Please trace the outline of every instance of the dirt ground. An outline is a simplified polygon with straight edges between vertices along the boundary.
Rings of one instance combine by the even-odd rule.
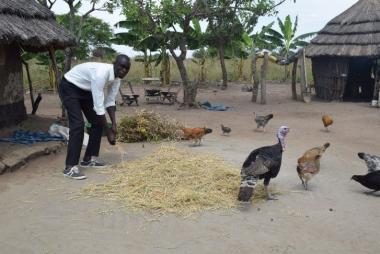
[[[380,154],[380,109],[369,107],[368,103],[314,102],[307,104],[290,100],[290,85],[270,84],[267,105],[254,104],[250,103],[250,93],[242,92],[239,85],[231,85],[227,91],[199,90],[198,100],[224,104],[233,108],[225,112],[215,112],[203,110],[176,110],[176,106],[147,104],[142,99],[139,107],[118,107],[117,117],[132,113],[137,109],[151,109],[183,122],[188,126],[206,126],[214,129],[213,133],[205,137],[202,146],[189,148],[196,151],[215,153],[240,166],[250,151],[258,147],[276,142],[274,134],[279,126],[288,125],[291,130],[287,138],[287,149],[283,155],[283,163],[279,176],[271,182],[282,194],[278,200],[246,205],[231,211],[204,212],[188,219],[167,215],[157,218],[145,213],[126,212],[116,203],[93,199],[71,199],[88,183],[105,181],[109,176],[93,169],[83,170],[89,179],[82,181],[76,181],[64,178],[62,174],[65,152],[36,159],[17,171],[0,175],[0,253],[26,253],[30,254],[73,253],[213,253],[380,253],[380,246],[378,236],[380,225],[380,194],[368,195],[365,188],[349,179],[354,174],[365,174],[366,166],[357,156],[357,152]],[[332,144],[321,160],[321,172],[309,184],[310,191],[304,191],[296,172],[296,160],[306,150],[314,146],[321,145],[327,141]],[[103,139],[101,160],[112,163],[139,158],[155,149],[160,144],[123,144],[112,148]],[[50,95],[44,95],[38,114],[53,117],[59,114],[58,97]],[[273,113],[274,117],[268,124],[266,133],[254,131],[253,111],[263,114]],[[335,120],[330,132],[324,132],[321,120],[321,112],[329,113]],[[233,128],[230,136],[221,136],[220,123]],[[189,147],[189,142],[179,142],[178,147]],[[135,88],[138,93],[143,94],[141,89]]]

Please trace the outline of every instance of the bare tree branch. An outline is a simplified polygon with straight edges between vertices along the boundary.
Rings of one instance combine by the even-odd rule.
[[[57,0],[37,0],[38,2],[39,3],[44,6],[45,6],[49,9],[51,9]]]
[[[48,8],[51,9],[57,0],[48,0],[49,4]]]

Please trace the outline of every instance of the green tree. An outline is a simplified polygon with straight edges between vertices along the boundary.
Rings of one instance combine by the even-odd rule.
[[[116,33],[114,38],[113,43],[121,45],[127,45],[133,48],[134,50],[143,52],[143,55],[135,58],[135,60],[144,63],[144,75],[147,77],[151,77],[152,63],[157,60],[157,57],[153,57],[151,53],[158,50],[160,46],[158,41],[154,40],[146,30],[142,24],[140,23],[138,19],[127,19],[119,22],[115,25],[116,27],[126,29],[127,31]]]
[[[199,66],[199,75],[198,80],[202,83],[206,81],[205,65],[206,61],[206,60],[209,56],[208,51],[206,48],[202,47],[201,48],[195,51],[194,50],[192,61]]]
[[[110,48],[112,38],[113,34],[111,29],[109,25],[101,20],[93,17],[88,17],[90,18],[86,19],[83,25],[82,31],[83,35],[80,41],[78,46],[73,50],[73,55],[79,59],[84,59],[90,56],[91,53],[95,50],[104,52],[103,55],[112,55],[116,52]],[[49,72],[50,85],[53,87],[56,78],[53,71],[52,67],[52,63],[50,58],[49,53],[23,53],[23,59],[25,60],[36,59],[38,65],[46,66],[46,68]],[[65,61],[65,56],[64,51],[58,50],[55,52],[55,56],[58,66],[59,72],[63,73]],[[68,26],[68,15],[57,15],[57,21],[64,26]],[[76,22],[79,22],[80,18],[78,15],[76,18]]]
[[[89,16],[89,15],[95,11],[105,11],[112,12],[115,6],[116,2],[113,0],[104,1],[100,0],[60,0],[68,5],[69,9],[68,16],[68,24],[67,28],[73,33],[76,38],[77,44],[79,45],[82,38],[82,29],[85,21]],[[74,54],[73,48],[67,48],[65,50],[64,73],[71,69],[71,61]],[[58,0],[36,0],[41,4],[45,6],[50,9],[51,9]],[[85,11],[83,15],[77,15],[77,14],[85,1],[88,1],[91,5],[91,7]],[[76,20],[76,16],[80,16],[79,24]]]
[[[208,27],[207,31],[208,35],[208,45],[211,47],[217,48],[219,56],[222,72],[222,81],[223,79],[222,89],[227,89],[227,72],[224,60],[226,47],[232,47],[233,41],[240,40],[247,27],[252,28],[256,25],[259,17],[266,15],[274,14],[277,7],[286,1],[286,0],[226,0],[221,1],[219,0],[208,0],[208,12],[207,10],[208,18]]]
[[[300,47],[305,47],[308,43],[307,39],[312,37],[316,34],[315,32],[307,33],[295,37],[298,25],[298,16],[295,17],[294,25],[292,21],[290,15],[287,15],[283,21],[279,18],[277,18],[278,25],[280,29],[278,32],[272,28],[268,29],[267,34],[265,38],[274,45],[276,45],[278,52],[283,58],[287,59],[290,55],[295,50]],[[284,79],[286,80],[288,77],[288,69],[286,64],[285,67],[285,75]]]
[[[110,48],[112,42],[113,32],[109,24],[95,17],[90,16],[86,18],[81,27],[81,35],[78,46],[73,50],[73,55],[79,59],[84,59],[90,56],[93,49],[99,48]],[[66,14],[62,15],[57,15],[57,22],[67,28],[70,22],[70,17]],[[79,28],[79,24],[81,21],[81,16],[75,16],[74,27]],[[75,31],[75,33],[79,33],[79,31]],[[106,50],[110,52],[110,49]]]
[[[175,61],[179,70],[183,85],[184,97],[183,106],[187,107],[196,106],[195,100],[197,88],[196,83],[190,82],[186,67],[184,62],[189,48],[194,48],[197,43],[195,28],[198,19],[202,19],[204,15],[204,11],[206,2],[204,0],[186,1],[178,1],[166,0],[159,2],[155,1],[131,0],[122,0],[123,12],[128,19],[137,20],[145,29],[150,35],[148,39],[157,41],[160,45],[164,45],[165,49],[168,49]],[[179,49],[179,53],[175,50]]]

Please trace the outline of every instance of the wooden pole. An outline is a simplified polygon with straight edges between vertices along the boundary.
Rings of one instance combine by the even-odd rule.
[[[58,80],[59,74],[56,60],[55,55],[55,51],[53,47],[51,45],[49,48],[49,55],[52,62],[52,66],[54,75],[55,76],[54,79],[54,91],[58,91]]]
[[[32,116],[33,115],[36,113],[36,112],[38,108],[39,104],[42,99],[41,93],[38,93],[38,95],[36,99],[33,104]]]
[[[379,90],[380,82],[379,72],[380,70],[378,66],[377,59],[374,64],[373,70],[374,72],[374,87],[373,100],[379,100],[380,98],[377,98]]]
[[[251,100],[252,102],[256,102],[257,101],[258,89],[259,85],[259,81],[257,73],[257,57],[255,53],[253,53],[251,66],[251,70],[252,78],[251,76],[252,81],[251,81],[253,85],[252,86],[252,95]]]
[[[296,88],[297,80],[297,72],[298,58],[295,58],[297,59],[293,62],[292,77],[292,98],[293,100],[297,100],[297,92]]]
[[[56,60],[55,55],[55,51],[53,47],[51,45],[49,48],[49,55],[52,62],[52,66],[54,73],[55,77],[54,82],[55,80],[55,90],[58,91],[59,87],[59,85],[60,77]],[[61,117],[64,122],[66,119],[66,112],[62,100],[61,103]],[[61,100],[60,96],[59,97]]]
[[[135,94],[130,81],[127,81],[127,83],[129,87],[132,94],[133,96]]]
[[[268,65],[268,52],[265,52],[264,55],[264,59],[263,63],[261,67],[261,104],[266,104],[266,77]]]
[[[306,102],[309,102],[309,99],[305,97],[308,97],[307,92],[307,80],[305,64],[305,53],[304,49],[301,49],[300,60],[300,72],[301,88],[301,92],[302,100]]]
[[[22,63],[23,63],[26,69],[27,77],[29,86],[30,96],[32,108],[32,112],[34,112],[34,99],[32,83],[28,64],[24,59],[22,59]]]

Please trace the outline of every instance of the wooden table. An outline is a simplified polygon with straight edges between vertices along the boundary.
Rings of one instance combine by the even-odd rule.
[[[160,82],[160,78],[156,77],[145,77],[147,78],[142,78],[143,83],[146,84],[150,84],[154,82]]]

